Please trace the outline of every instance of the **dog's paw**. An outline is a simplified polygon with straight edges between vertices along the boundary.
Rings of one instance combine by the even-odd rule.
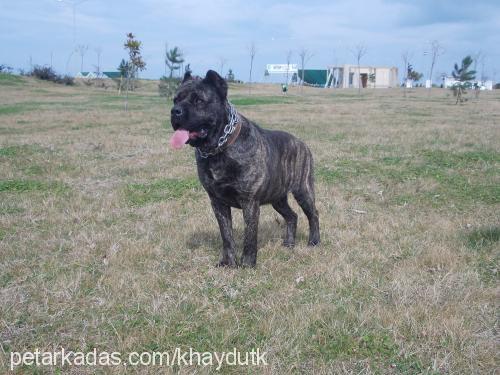
[[[320,244],[320,240],[318,239],[313,239],[308,241],[308,246],[312,247],[315,246],[319,245]]]
[[[234,268],[238,266],[234,260],[222,260],[217,263],[216,262],[216,267],[227,267]]]
[[[256,258],[254,257],[244,257],[246,256],[242,257],[240,264],[238,265],[243,268],[254,268],[256,265]]]

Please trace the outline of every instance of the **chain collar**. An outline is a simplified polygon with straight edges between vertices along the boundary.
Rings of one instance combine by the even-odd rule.
[[[203,151],[199,148],[196,149],[199,154],[202,158],[207,158],[211,156],[215,155],[223,151],[223,147],[227,142],[230,135],[234,133],[236,125],[239,121],[239,116],[234,106],[228,101],[227,105],[229,112],[229,123],[225,125],[223,135],[219,137],[217,146],[214,150],[210,151]]]

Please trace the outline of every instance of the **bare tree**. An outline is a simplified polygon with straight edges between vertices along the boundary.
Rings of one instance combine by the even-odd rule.
[[[308,51],[307,49],[303,48],[299,51],[299,55],[301,63],[301,74],[302,72],[301,79],[301,91],[300,89],[301,95],[303,92],[304,77],[305,71],[305,64],[312,58],[313,54]]]
[[[80,72],[83,72],[84,58],[85,55],[88,50],[89,46],[87,45],[78,45],[76,48],[76,50],[79,54],[81,58],[81,67]]]
[[[286,60],[287,64],[286,79],[286,83],[288,86],[289,78],[289,73],[291,61],[292,55],[293,54],[292,50],[288,50]]]
[[[478,50],[473,56],[473,70],[477,72],[477,64],[483,55],[481,50]]]
[[[164,72],[164,76],[167,77],[168,63],[168,59],[169,53],[168,44],[166,41],[165,45],[164,58],[164,67],[165,71]]]
[[[257,50],[254,42],[252,42],[248,48],[250,56],[250,63],[249,82],[249,94],[251,94],[252,77],[253,65],[254,60]]]
[[[409,60],[411,56],[410,52],[406,50],[401,55],[403,62],[403,93],[405,98],[407,93],[406,87],[407,89],[408,74],[408,70]]]
[[[219,64],[220,68],[219,73],[221,77],[224,77],[223,72],[224,65],[227,63],[227,59],[223,57],[219,57]]]
[[[444,49],[440,42],[436,40],[432,40],[430,44],[431,49],[429,53],[431,57],[431,65],[429,75],[430,84],[429,89],[429,91],[432,87],[432,76],[435,65],[438,58],[440,56],[444,53]]]
[[[484,75],[485,59],[486,57],[484,53],[480,50],[475,54],[473,56],[474,66],[473,70],[477,72],[479,72],[478,67],[478,63],[480,64],[481,70],[481,74],[476,76],[476,80],[478,76],[479,78],[483,83],[486,79],[485,74]]]
[[[96,72],[99,78],[100,78],[101,71],[100,68],[100,60],[102,52],[102,48],[100,47],[98,47],[94,49],[94,50],[97,56],[97,59]]]
[[[361,85],[360,66],[360,62],[361,60],[367,52],[367,48],[364,44],[360,43],[354,47],[351,51],[351,52],[354,56],[357,62],[358,72],[358,94],[362,93],[361,92]]]
[[[485,72],[485,64],[486,56],[483,54],[480,59],[481,67],[481,73],[480,78],[481,76],[481,82],[482,80],[484,85],[484,82],[487,78]]]

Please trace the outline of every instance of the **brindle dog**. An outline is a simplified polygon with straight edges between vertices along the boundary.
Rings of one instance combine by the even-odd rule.
[[[297,215],[288,204],[287,195],[291,192],[309,220],[309,238],[308,243],[311,247],[320,243],[318,211],[315,206],[313,167],[313,160],[310,150],[303,142],[286,132],[263,129],[236,112],[227,99],[228,85],[215,71],[209,70],[204,79],[186,74],[181,85],[175,94],[174,105],[171,111],[171,123],[174,130],[189,131],[189,139],[185,142],[196,148],[196,161],[199,178],[211,201],[212,207],[219,225],[223,243],[219,266],[236,266],[235,245],[232,228],[231,207],[242,209],[245,224],[243,252],[240,265],[254,267],[256,263],[258,222],[261,205],[270,203],[277,212],[282,215],[286,222],[286,230],[283,245],[289,247],[294,246],[297,222]],[[221,140],[225,135],[225,142],[221,145]]]

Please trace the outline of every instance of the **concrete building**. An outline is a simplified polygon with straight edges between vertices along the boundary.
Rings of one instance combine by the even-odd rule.
[[[364,88],[384,88],[397,87],[399,86],[398,75],[398,68],[394,67],[383,67],[361,66],[345,64],[341,66],[329,66],[327,70],[327,77],[325,87],[348,88],[357,88],[361,85]]]

